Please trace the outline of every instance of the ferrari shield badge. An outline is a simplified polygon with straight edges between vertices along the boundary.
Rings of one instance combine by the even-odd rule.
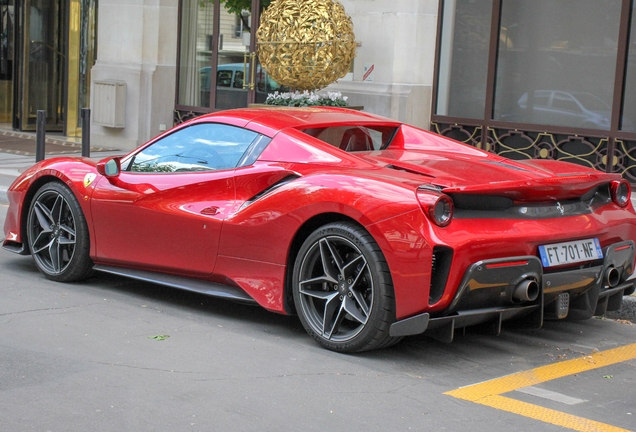
[[[84,187],[88,187],[94,181],[96,177],[96,174],[92,173],[89,173],[85,175],[84,182]]]

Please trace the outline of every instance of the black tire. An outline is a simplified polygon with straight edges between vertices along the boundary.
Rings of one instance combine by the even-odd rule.
[[[358,352],[380,348],[394,344],[401,339],[389,336],[390,325],[395,321],[395,303],[393,287],[388,266],[380,248],[368,232],[354,223],[340,222],[326,225],[318,229],[307,238],[300,249],[296,259],[293,274],[293,294],[296,311],[305,329],[318,343],[331,350],[342,352]]]
[[[55,281],[66,282],[77,281],[87,278],[91,273],[93,263],[89,255],[90,240],[86,221],[78,201],[69,188],[58,182],[51,182],[44,185],[36,192],[29,209],[27,224],[27,235],[29,247],[36,266],[45,277]]]

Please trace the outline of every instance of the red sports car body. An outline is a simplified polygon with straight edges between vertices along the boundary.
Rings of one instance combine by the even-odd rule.
[[[340,108],[230,110],[200,117],[172,129],[122,158],[108,158],[98,163],[85,158],[55,158],[38,163],[20,176],[8,191],[10,205],[6,219],[4,249],[31,256],[47,278],[63,281],[79,280],[98,270],[260,305],[271,311],[297,314],[309,334],[327,348],[342,351],[359,351],[389,346],[404,336],[422,333],[451,342],[455,328],[477,325],[497,334],[503,320],[514,320],[536,328],[546,319],[584,319],[620,308],[623,296],[633,292],[634,246],[636,218],[630,199],[630,185],[619,176],[553,160],[509,160],[393,120]]]

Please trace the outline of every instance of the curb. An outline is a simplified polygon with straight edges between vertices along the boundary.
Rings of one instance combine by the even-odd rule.
[[[636,324],[636,297],[633,295],[623,297],[623,301],[620,311],[608,312],[603,316],[606,318],[618,320],[625,320]]]

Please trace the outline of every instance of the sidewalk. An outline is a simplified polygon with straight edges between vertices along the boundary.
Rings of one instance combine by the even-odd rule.
[[[18,175],[35,163],[35,133],[19,132],[8,130],[0,129],[0,204],[8,204],[6,193],[7,189]],[[81,156],[81,140],[47,134],[45,148],[45,158],[60,156]],[[614,319],[628,320],[636,323],[636,294],[626,297],[620,311],[609,313],[605,316]],[[109,156],[125,153],[114,149],[91,147],[90,155],[92,159],[98,160]],[[631,199],[636,208],[636,196]]]
[[[18,175],[35,163],[36,137],[35,133],[14,131],[9,129],[0,128],[0,204],[7,204],[6,192],[8,188]],[[57,134],[47,133],[45,141],[45,158],[64,156],[81,156],[81,139],[68,138]],[[92,159],[101,159],[110,155],[125,153],[116,149],[98,147],[91,147],[90,154]]]

